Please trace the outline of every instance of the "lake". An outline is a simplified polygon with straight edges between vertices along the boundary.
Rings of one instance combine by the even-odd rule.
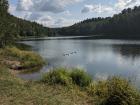
[[[82,68],[87,71],[90,75],[92,75],[94,79],[106,79],[110,76],[115,76],[113,75],[122,76],[130,79],[140,87],[140,41],[132,40],[106,40],[108,39],[102,40],[104,39],[98,40],[86,40],[76,39],[78,40],[70,39],[58,39],[60,40],[54,39],[56,40],[41,40],[25,41],[21,42],[32,46],[32,50],[35,51],[40,54],[43,58],[47,60],[48,64],[48,65],[44,66],[41,70],[36,72],[24,74],[19,74],[18,76],[25,79],[30,79],[34,80],[35,79],[39,79],[42,73],[47,72],[49,69],[57,67],[73,67]]]

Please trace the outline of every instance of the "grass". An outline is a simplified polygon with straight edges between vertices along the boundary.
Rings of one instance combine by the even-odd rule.
[[[107,80],[101,81],[92,81],[91,77],[84,71],[79,69],[71,69],[61,68],[57,68],[57,69],[49,71],[49,72],[44,74],[41,81],[44,83],[47,83],[52,85],[56,85],[58,84],[68,86],[77,86],[88,94],[88,96],[92,96],[94,100],[94,105],[140,105],[140,92],[134,87],[132,85],[129,81],[120,77],[112,77]]]
[[[0,66],[0,105],[140,105],[140,93],[136,88],[131,85],[131,83],[124,79],[120,77],[113,77],[107,80],[103,81],[93,81],[88,85],[84,87],[74,83],[69,77],[71,76],[73,71],[67,71],[63,68],[64,69],[60,68],[57,72],[56,70],[48,72],[47,75],[47,79],[45,78],[44,82],[40,81],[28,81],[22,80],[18,78],[11,74],[7,68],[1,65]],[[50,82],[52,83],[51,79],[53,79],[53,83],[54,84],[49,84]],[[51,80],[47,80],[49,75],[51,75],[49,78]],[[66,81],[70,79],[71,83]],[[65,85],[64,86],[65,82],[70,85]],[[53,76],[57,76],[55,77],[53,78]],[[59,82],[57,80],[58,78]]]
[[[87,88],[88,93],[93,96],[97,96],[98,104],[96,105],[140,105],[140,92],[127,80],[120,77],[112,77],[108,79],[108,80],[95,82],[93,83],[88,87]]]
[[[44,74],[41,81],[44,82],[51,84],[55,84],[68,85],[74,84],[79,86],[81,87],[85,87],[89,85],[92,81],[92,79],[87,73],[82,70],[78,69],[70,69],[62,68],[58,68],[54,70],[52,70],[49,72]]]
[[[20,64],[17,65],[17,64],[14,65],[21,66],[17,69],[30,69],[36,67],[41,67],[44,63],[44,62],[40,55],[37,54],[31,51],[29,51],[21,50],[15,47],[6,47],[5,49],[1,49],[0,52],[1,58],[6,59],[8,61],[12,61],[10,62],[15,61]],[[11,66],[11,64],[10,64],[6,66]]]
[[[67,85],[72,84],[72,78],[70,76],[70,72],[64,68],[58,68],[54,70],[51,70],[47,73],[43,74],[41,81],[45,83],[52,84],[53,85],[54,84]]]
[[[0,66],[0,105],[93,105],[94,103],[93,98],[89,96],[88,95],[85,91],[81,91],[79,87],[75,86],[69,87],[61,85],[55,84],[57,85],[49,85],[49,84],[36,81],[25,81],[15,77],[14,75],[11,75],[8,69],[2,66]]]
[[[90,85],[92,81],[92,77],[87,73],[83,70],[79,69],[73,69],[70,74],[70,76],[72,79],[73,83],[81,87],[85,87]]]
[[[138,91],[131,85],[130,85],[129,81],[126,80],[119,77],[114,77],[110,79],[108,79],[107,84],[107,98],[103,101],[102,105],[109,105],[107,104],[116,105],[140,105],[140,96],[139,91]]]

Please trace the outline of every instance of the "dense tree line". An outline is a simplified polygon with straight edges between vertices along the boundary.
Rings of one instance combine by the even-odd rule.
[[[16,39],[21,37],[32,36],[37,36],[35,37],[42,36],[46,36],[53,35],[53,34],[52,30],[34,22],[27,21],[16,17],[8,13],[8,6],[9,8],[8,0],[0,0],[0,47],[13,42]]]
[[[128,9],[124,9],[121,13],[117,14],[116,14],[112,17],[101,18],[101,17],[89,19],[83,21],[75,24],[69,27],[65,27],[60,29],[57,29],[57,32],[61,35],[102,35],[106,36],[108,35],[114,37],[140,37],[140,6],[135,6],[133,9],[129,8]]]

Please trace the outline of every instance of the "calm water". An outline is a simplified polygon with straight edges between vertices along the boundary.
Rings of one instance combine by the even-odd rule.
[[[18,75],[22,78],[29,79],[38,79],[43,72],[47,72],[49,68],[58,67],[76,67],[85,69],[86,71],[92,75],[94,79],[105,79],[109,76],[116,75],[123,76],[131,79],[136,82],[136,83],[140,88],[140,41],[122,40],[82,40],[78,39],[80,40],[50,40],[30,41],[26,41],[22,42],[32,46],[34,51],[38,52],[42,57],[48,61],[48,65],[42,68],[40,71],[28,74],[22,74]]]

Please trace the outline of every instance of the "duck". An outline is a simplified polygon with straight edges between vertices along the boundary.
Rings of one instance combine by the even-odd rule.
[[[69,54],[63,54],[63,56],[69,56]]]
[[[69,53],[71,54],[75,53],[73,52]]]

